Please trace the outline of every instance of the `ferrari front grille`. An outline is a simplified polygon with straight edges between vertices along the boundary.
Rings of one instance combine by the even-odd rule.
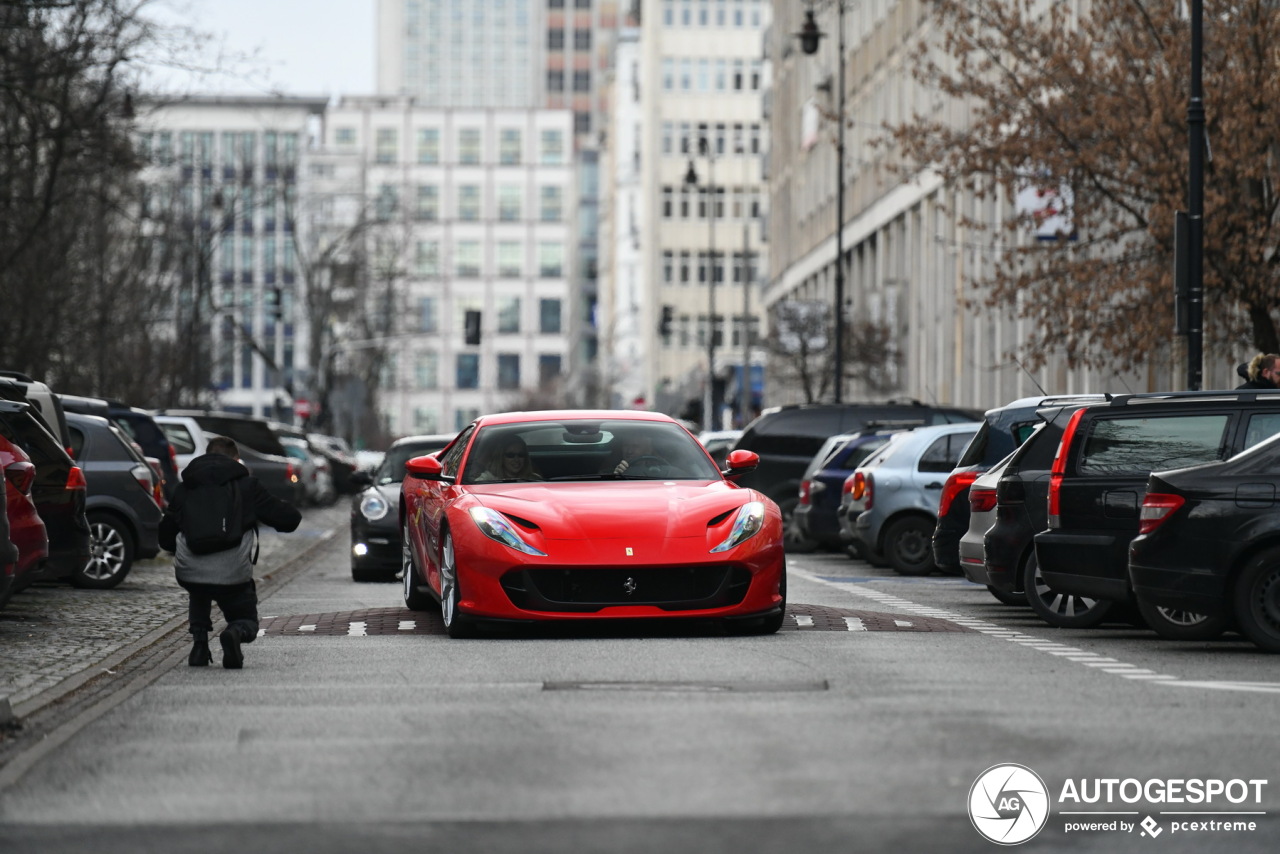
[[[649,605],[672,611],[722,608],[738,604],[744,599],[752,577],[746,568],[735,565],[711,565],[692,567],[605,567],[542,568],[515,570],[502,577],[502,586],[515,606],[524,610],[562,612],[593,612],[607,607],[627,605]]]

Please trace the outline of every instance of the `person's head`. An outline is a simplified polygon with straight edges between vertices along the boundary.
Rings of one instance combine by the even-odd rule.
[[[491,471],[500,477],[505,478],[526,477],[533,474],[526,443],[518,436],[512,436],[502,441],[495,452],[496,457],[491,464]]]
[[[1250,362],[1249,371],[1250,379],[1255,381],[1260,379],[1270,382],[1273,386],[1280,387],[1280,354],[1259,354]]]
[[[619,445],[623,459],[632,460],[639,457],[653,455],[654,451],[651,437],[644,433],[632,432],[626,432],[619,437]]]
[[[206,450],[207,453],[224,455],[234,459],[239,460],[238,446],[234,440],[227,437],[217,436],[209,440]]]

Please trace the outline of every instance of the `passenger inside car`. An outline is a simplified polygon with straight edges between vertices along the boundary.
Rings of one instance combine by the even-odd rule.
[[[510,436],[489,449],[482,465],[482,471],[473,479],[476,483],[502,481],[525,481],[542,480],[541,476],[533,468],[527,445],[520,436]]]

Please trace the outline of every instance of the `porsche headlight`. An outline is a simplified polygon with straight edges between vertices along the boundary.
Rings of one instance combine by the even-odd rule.
[[[472,519],[484,534],[494,540],[519,551],[530,555],[545,556],[545,553],[530,545],[523,540],[516,529],[499,513],[486,507],[474,507],[469,510]]]
[[[386,516],[390,507],[389,503],[383,496],[376,492],[369,492],[362,497],[359,507],[361,513],[370,521],[376,521]]]
[[[711,550],[712,553],[721,553],[732,549],[760,531],[763,525],[765,511],[764,504],[758,500],[746,503],[740,508],[734,520],[730,534],[725,540]]]

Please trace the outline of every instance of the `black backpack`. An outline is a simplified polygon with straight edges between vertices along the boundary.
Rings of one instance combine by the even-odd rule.
[[[238,547],[245,533],[243,497],[238,478],[221,484],[203,484],[194,488],[188,488],[182,508],[180,529],[185,539],[187,548],[196,554],[208,554]]]

